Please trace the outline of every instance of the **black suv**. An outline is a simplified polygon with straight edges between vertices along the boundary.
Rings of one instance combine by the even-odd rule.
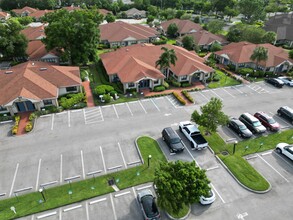
[[[266,132],[266,128],[261,124],[259,120],[252,115],[248,113],[243,113],[239,118],[239,120],[245,124],[249,130],[251,130],[252,133],[262,133]]]
[[[184,145],[181,139],[178,135],[171,127],[166,127],[168,128],[164,128],[162,132],[162,137],[163,139],[166,143],[170,149],[171,152],[179,152],[184,150]]]
[[[284,107],[280,107],[277,112],[279,116],[280,116],[287,119],[288,120],[293,124],[293,109],[287,106],[282,106]]]

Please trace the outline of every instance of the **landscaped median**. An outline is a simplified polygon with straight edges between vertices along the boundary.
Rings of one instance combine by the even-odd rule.
[[[40,192],[36,192],[14,197],[0,201],[0,219],[3,220],[18,218],[24,216],[67,205],[73,203],[81,201],[108,193],[113,192],[113,188],[108,185],[108,180],[114,178],[119,189],[122,189],[148,182],[154,181],[154,172],[159,163],[166,161],[166,159],[155,139],[148,137],[140,137],[137,141],[141,155],[144,161],[148,161],[148,156],[151,155],[149,168],[147,162],[142,165],[125,170],[117,172],[94,178],[90,178],[79,182],[72,182],[71,186],[68,184],[44,190],[43,194],[46,201],[42,201],[44,200]],[[16,214],[11,210],[11,206],[15,208]]]
[[[254,169],[243,157],[243,156],[256,153],[267,150],[274,149],[277,144],[281,142],[289,143],[293,143],[293,129],[277,133],[271,134],[267,136],[263,136],[253,139],[246,140],[240,142],[235,145],[235,155],[233,152],[234,144],[227,144],[221,139],[217,133],[215,133],[209,136],[205,136],[208,141],[210,146],[216,154],[235,177],[239,182],[249,189],[258,192],[265,192],[270,189],[270,185],[267,180]],[[227,155],[222,155],[226,153],[226,151]]]

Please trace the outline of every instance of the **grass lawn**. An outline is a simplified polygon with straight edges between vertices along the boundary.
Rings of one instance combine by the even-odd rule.
[[[208,88],[215,88],[229,86],[239,85],[240,83],[240,82],[226,75],[221,71],[220,70],[216,70],[217,75],[221,78],[220,79],[218,82],[212,82],[208,84]]]
[[[170,45],[176,44],[176,39],[168,39],[167,42],[167,44],[172,44]]]
[[[31,193],[16,197],[14,197],[0,201],[1,212],[0,213],[0,219],[4,220],[17,218],[28,215],[70,204],[108,193],[113,192],[112,187],[108,186],[107,181],[114,176],[117,182],[117,186],[121,189],[141,184],[147,182],[153,181],[155,169],[161,161],[166,161],[166,159],[155,140],[149,137],[140,137],[138,140],[138,145],[144,161],[147,161],[148,155],[152,155],[150,166],[148,169],[147,163],[142,165],[125,170],[98,177],[72,183],[70,188],[69,184],[64,185],[44,190],[46,202],[40,204],[39,202],[42,198],[41,194],[38,192]],[[14,205],[17,214],[14,214],[9,208]],[[68,191],[71,190],[72,194],[70,196]]]

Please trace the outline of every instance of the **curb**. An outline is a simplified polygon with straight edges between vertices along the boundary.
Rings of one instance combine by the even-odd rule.
[[[144,163],[144,161],[140,151],[138,147],[137,141],[140,137],[144,137],[143,136],[139,136],[135,139],[134,143],[135,141],[135,146],[136,148],[142,163],[143,165]]]
[[[168,218],[172,220],[184,220],[188,218],[191,212],[191,205],[189,205],[189,209],[187,214],[181,218],[176,218],[172,217],[166,210],[165,212]]]
[[[251,192],[259,194],[263,194],[269,192],[272,188],[271,183],[263,176],[262,176],[269,184],[269,188],[267,190],[261,191],[254,190],[249,188],[241,183],[228,168],[220,158],[216,155],[215,156],[216,158],[221,164],[228,172],[236,181],[238,184],[247,190]]]

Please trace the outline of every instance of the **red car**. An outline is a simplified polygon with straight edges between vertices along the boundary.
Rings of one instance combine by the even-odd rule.
[[[254,118],[255,116],[262,124],[264,126],[269,130],[272,131],[278,131],[280,130],[280,126],[279,123],[278,123],[273,119],[274,118],[270,116],[264,112],[258,112],[254,114]]]

